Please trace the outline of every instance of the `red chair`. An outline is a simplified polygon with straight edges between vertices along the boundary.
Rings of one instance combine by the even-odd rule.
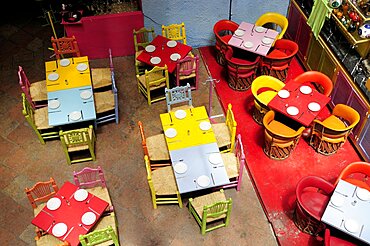
[[[227,78],[229,87],[235,90],[244,91],[249,89],[253,81],[257,76],[258,65],[260,61],[260,56],[253,54],[245,52],[234,52],[232,48],[228,46],[225,56],[227,72]]]
[[[299,49],[298,44],[293,41],[285,39],[280,39],[276,41],[274,46],[271,51],[266,56],[262,57],[260,68],[261,75],[269,75],[277,78],[282,81],[285,81],[291,61],[298,51]]]
[[[78,44],[76,39],[75,36],[71,36],[73,37],[65,37],[57,38],[51,37],[52,46],[57,59],[65,58],[64,57],[64,55],[73,56],[77,57],[81,56]]]
[[[324,240],[324,246],[355,246],[359,244],[355,243],[345,240],[344,237],[347,235],[343,235],[343,238],[337,236],[339,235],[332,235],[331,230],[327,228],[325,229]],[[350,239],[353,240],[353,238]]]
[[[236,29],[237,29],[239,25],[231,20],[227,20],[223,19],[225,20],[220,20],[214,25],[213,30],[216,40],[215,49],[216,47],[216,57],[217,61],[221,66],[225,65],[225,57],[224,59],[225,54],[223,52],[227,49],[226,47],[228,46],[228,42]]]
[[[295,82],[303,84],[308,83],[314,83],[317,87],[319,91],[323,94],[329,97],[333,89],[333,83],[331,79],[326,75],[320,72],[316,71],[307,71],[294,78]]]
[[[295,224],[301,231],[311,235],[316,236],[320,233],[325,229],[325,224],[321,222],[321,218],[328,203],[329,202],[331,193],[334,191],[335,186],[329,182],[322,178],[317,176],[306,176],[299,181],[296,187],[296,205],[294,213],[293,218]]]
[[[339,181],[340,179],[344,180],[352,184],[370,191],[370,163],[366,162],[353,162],[344,168],[341,172],[336,181],[335,186]]]
[[[186,57],[180,60],[177,60],[177,65],[175,74],[176,82],[176,86],[183,86],[187,84],[188,82],[190,85],[192,90],[196,90],[198,89],[199,69],[199,57],[200,56],[196,55],[194,57],[190,56],[186,56]],[[194,81],[189,83],[189,79],[190,80]],[[180,83],[181,81],[185,81],[181,84]]]

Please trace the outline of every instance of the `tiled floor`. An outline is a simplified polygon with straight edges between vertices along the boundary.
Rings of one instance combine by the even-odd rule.
[[[34,245],[34,226],[30,223],[34,214],[24,192],[24,187],[30,187],[39,181],[43,181],[53,177],[60,187],[65,180],[72,181],[72,172],[87,166],[95,167],[99,165],[103,168],[118,220],[121,245],[278,245],[247,174],[245,172],[241,192],[236,192],[234,188],[226,190],[227,197],[232,197],[233,203],[230,226],[202,235],[198,226],[186,207],[182,209],[175,205],[161,206],[153,210],[147,183],[139,132],[137,125],[138,120],[143,121],[147,136],[161,132],[159,113],[166,112],[166,106],[164,101],[148,106],[143,96],[138,93],[134,71],[134,57],[115,57],[114,62],[119,93],[120,123],[117,125],[113,123],[98,128],[96,150],[97,161],[71,165],[67,164],[59,141],[49,141],[43,146],[38,140],[35,134],[25,120],[21,112],[21,101],[17,75],[17,66],[22,65],[31,81],[44,79],[44,63],[52,53],[48,49],[52,33],[50,25],[43,27],[44,19],[24,18],[11,18],[1,22],[0,29],[0,112],[1,116],[0,131],[0,186],[1,190],[0,209],[2,210],[0,218],[0,245]],[[203,84],[208,75],[201,62],[200,90],[193,91],[194,105],[208,105],[208,85]],[[106,59],[90,61],[92,67],[109,64]],[[213,114],[222,112],[215,96]],[[183,201],[186,206],[189,195],[185,195]]]

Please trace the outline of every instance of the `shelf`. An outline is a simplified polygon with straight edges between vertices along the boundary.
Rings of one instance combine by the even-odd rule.
[[[364,22],[370,20],[370,16],[363,13],[363,12],[358,6],[351,2],[353,1],[349,0],[347,1],[351,7],[357,10],[356,12],[359,14],[363,21]]]
[[[331,14],[332,17],[336,23],[338,27],[339,27],[343,34],[351,44],[355,46],[356,45],[369,42],[370,40],[370,39],[364,39],[360,37],[359,38],[358,32],[357,30],[352,33],[348,32],[347,28],[345,27],[335,14]]]

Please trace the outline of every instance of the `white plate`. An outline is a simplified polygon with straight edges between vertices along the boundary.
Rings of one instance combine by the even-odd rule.
[[[48,103],[48,107],[51,109],[57,109],[60,105],[60,101],[55,99],[51,100],[49,100]]]
[[[201,175],[203,176],[198,177],[196,181],[198,185],[202,187],[206,187],[209,186],[210,182],[210,178],[207,176],[205,175]]]
[[[174,171],[177,173],[182,174],[186,172],[188,168],[186,163],[184,162],[179,162],[175,164],[174,167]]]
[[[60,65],[64,67],[71,65],[70,64],[70,60],[68,59],[61,59],[60,61]]]
[[[233,33],[237,36],[243,36],[245,32],[246,31],[242,30],[239,29],[237,30]]]
[[[61,204],[61,200],[58,198],[56,197],[52,197],[54,198],[49,199],[47,203],[47,208],[50,210],[55,210],[59,208]]]
[[[303,85],[305,86],[301,86],[300,88],[300,92],[304,94],[310,94],[312,92],[312,88],[309,86]]]
[[[152,57],[150,60],[151,63],[155,65],[160,63],[161,62],[161,58],[159,57]]]
[[[287,90],[281,90],[278,92],[278,96],[282,98],[288,98],[290,96],[290,92]]]
[[[208,159],[210,163],[214,164],[215,165],[222,163],[222,158],[220,153],[213,153],[211,154],[210,154]]]
[[[243,44],[244,46],[244,47],[248,48],[252,48],[253,47],[253,43],[249,41],[248,41]]]
[[[60,237],[64,235],[67,231],[67,225],[64,223],[59,223],[55,224],[52,230],[52,234],[57,237]]]
[[[206,121],[201,121],[203,122],[200,122],[199,126],[201,130],[206,131],[210,129],[211,127],[211,126],[210,122]]]
[[[81,117],[82,116],[80,111],[74,111],[69,114],[69,118],[74,121],[76,121],[80,119]]]
[[[93,224],[96,220],[96,216],[95,213],[91,212],[87,212],[82,216],[81,220],[84,225],[89,225]]]
[[[254,30],[255,30],[255,31],[260,33],[265,31],[266,29],[265,28],[260,26],[256,26]]]
[[[175,113],[175,117],[178,119],[184,119],[185,118],[187,114],[186,111],[182,110],[177,110]]]
[[[153,45],[147,45],[145,48],[146,51],[150,53],[151,52],[155,51],[156,47]]]
[[[177,42],[173,40],[169,41],[167,43],[168,48],[169,47],[175,47],[177,44]]]
[[[357,188],[356,192],[356,196],[361,200],[366,201],[370,200],[370,191],[367,190],[362,188]]]
[[[176,129],[172,128],[170,128],[165,131],[165,136],[169,138],[174,138],[177,134],[177,133]]]
[[[88,196],[88,192],[84,189],[78,189],[74,194],[74,196],[75,200],[80,201],[84,201]]]
[[[308,107],[310,110],[315,112],[320,110],[321,108],[320,104],[319,104],[315,102],[312,102],[308,104]]]
[[[83,72],[81,71],[85,71],[88,67],[86,63],[81,63],[77,65],[77,70]]]
[[[84,90],[80,93],[80,97],[83,99],[89,99],[92,95],[92,91],[90,90]]]
[[[54,81],[59,79],[59,74],[55,73],[51,73],[48,75],[48,78],[50,81]]]
[[[261,40],[263,44],[271,44],[273,41],[273,39],[269,38],[264,38]]]
[[[298,114],[299,113],[299,109],[297,107],[293,106],[289,106],[286,110],[289,115],[293,115],[293,116]]]
[[[174,54],[171,54],[170,58],[172,61],[176,61],[181,58],[180,54],[176,53],[172,53]]]
[[[355,220],[349,219],[347,219],[344,223],[344,225],[345,229],[352,233],[356,233],[359,229],[359,225],[358,224]]]
[[[344,197],[342,195],[334,193],[331,198],[330,201],[334,206],[339,207],[343,206],[343,205],[345,201]]]

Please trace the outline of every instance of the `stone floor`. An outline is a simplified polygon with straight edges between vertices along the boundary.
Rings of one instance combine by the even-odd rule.
[[[0,218],[0,245],[34,245],[34,227],[31,223],[33,216],[32,209],[24,192],[24,188],[33,186],[36,182],[54,178],[60,187],[64,181],[72,181],[72,172],[80,170],[84,167],[95,167],[99,165],[103,168],[118,220],[120,243],[126,245],[277,245],[277,241],[270,227],[247,173],[245,173],[241,191],[237,193],[234,188],[226,190],[226,196],[234,199],[230,225],[202,236],[195,220],[189,213],[186,207],[188,199],[192,194],[183,195],[184,208],[180,209],[177,205],[159,206],[157,210],[153,209],[146,179],[146,174],[137,121],[142,120],[147,136],[161,132],[159,114],[166,111],[166,105],[164,101],[148,106],[143,96],[138,93],[135,77],[133,57],[114,57],[117,84],[119,92],[120,124],[109,123],[97,129],[96,161],[72,165],[68,165],[59,141],[49,141],[43,146],[39,141],[21,113],[22,106],[17,74],[18,65],[22,65],[31,81],[45,79],[44,62],[51,59],[52,52],[48,49],[52,32],[51,26],[43,26],[46,20],[27,15],[20,18],[18,15],[0,22],[0,113],[1,117],[0,130],[0,186],[1,190],[0,209],[2,210]],[[209,75],[201,61],[200,89],[193,92],[194,106],[208,105],[208,84],[203,83]],[[91,68],[108,64],[108,59],[91,60]],[[212,107],[213,115],[222,113],[215,95]],[[56,26],[58,32],[64,33],[60,27]]]

